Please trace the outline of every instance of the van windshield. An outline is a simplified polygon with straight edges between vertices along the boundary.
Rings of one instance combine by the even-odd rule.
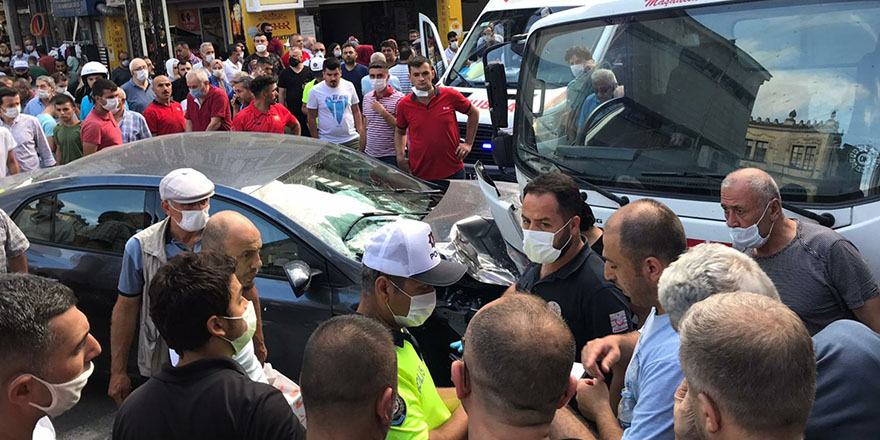
[[[722,176],[740,167],[758,167],[770,173],[779,184],[785,200],[816,203],[837,203],[877,195],[880,181],[880,3],[871,1],[798,1],[784,0],[740,3],[653,12],[563,25],[540,30],[530,40],[526,52],[516,144],[523,164],[535,173],[557,169],[549,160],[564,164],[583,178],[602,186],[717,198]],[[596,59],[576,78],[568,60],[574,46],[597,40],[603,43],[588,47]]]

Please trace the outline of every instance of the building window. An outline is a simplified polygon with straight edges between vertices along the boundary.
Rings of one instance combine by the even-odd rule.
[[[817,159],[817,147],[815,146],[792,145],[789,165],[792,167],[805,170],[812,170],[815,168]]]
[[[748,150],[747,156],[748,160],[752,161],[761,162],[765,162],[768,146],[768,142],[762,141],[758,141],[751,139],[746,139],[747,150]]]

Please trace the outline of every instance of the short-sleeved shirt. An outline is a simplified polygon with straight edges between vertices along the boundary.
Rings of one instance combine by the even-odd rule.
[[[397,127],[403,130],[407,130],[409,146],[409,161],[413,176],[428,180],[437,180],[446,178],[464,169],[464,162],[456,157],[456,150],[460,142],[460,133],[455,112],[466,113],[472,105],[457,89],[436,87],[428,105],[418,102],[414,94],[409,94],[398,103]]]
[[[228,131],[231,127],[231,108],[225,92],[216,87],[210,86],[209,91],[206,96],[201,99],[199,104],[190,93],[187,97],[187,105],[185,114],[185,118],[191,121],[192,125],[192,131],[205,131],[214,116],[221,118],[221,124],[218,131]]]
[[[576,358],[580,358],[580,349],[590,340],[613,334],[625,333],[633,330],[631,312],[626,299],[614,283],[604,278],[604,260],[585,243],[579,252],[567,263],[557,271],[540,278],[542,264],[532,263],[527,265],[517,283],[517,289],[537,295],[548,302],[553,310],[560,314],[571,330],[578,348]]]
[[[268,53],[268,58],[271,63],[273,67],[273,74],[278,75],[282,71],[283,67],[281,60],[279,56],[272,53]],[[246,71],[250,73],[250,62],[255,59],[264,58],[255,53],[247,57],[244,62],[243,67]]]
[[[369,93],[373,90],[372,86],[369,80],[369,76],[367,75],[361,79],[361,90],[363,94]],[[401,91],[401,87],[400,82],[395,76],[389,74],[388,83],[393,89],[397,91]]]
[[[37,116],[44,111],[46,107],[39,98],[35,97],[29,101],[23,110],[24,113],[33,116]]]
[[[794,311],[804,322],[811,335],[815,335],[831,322],[840,319],[856,319],[853,310],[862,307],[866,301],[880,294],[880,289],[870,270],[856,247],[850,241],[831,229],[812,223],[798,221],[796,237],[784,248],[773,256],[755,258],[755,260],[777,287],[783,303]]]
[[[143,258],[141,244],[135,237],[131,237],[126,243],[123,257],[121,270],[118,285],[118,289],[121,295],[131,297],[136,297],[142,295],[145,282],[143,274]],[[192,250],[185,244],[173,238],[169,232],[165,242],[165,251],[166,259],[169,260],[184,252],[201,252],[201,238],[196,242]]]
[[[133,77],[120,87],[125,91],[126,97],[126,101],[130,110],[139,113],[143,113],[156,97],[156,96],[152,89],[150,81],[148,81],[146,89],[143,89],[134,83]]]
[[[856,321],[843,319],[833,322],[813,337],[817,365],[816,398],[804,434],[807,439],[859,440],[875,437],[880,430],[880,405],[875,404],[880,393],[880,383],[877,379],[877,373],[880,369],[880,336],[868,327]]]
[[[123,119],[118,123],[121,131],[122,139],[124,143],[132,142],[137,140],[146,139],[151,137],[151,133],[144,117],[139,113],[129,110],[124,110]]]
[[[288,110],[296,116],[300,117],[304,116],[301,109],[304,87],[307,83],[313,79],[313,74],[309,68],[305,67],[298,73],[289,68],[285,68],[279,76],[278,87],[285,89],[286,99],[286,103]]]
[[[394,410],[390,429],[386,437],[387,440],[428,440],[430,431],[435,429],[443,424],[451,417],[451,413],[442,400],[437,391],[430,373],[423,359],[415,338],[405,330],[393,332],[398,364],[398,396],[394,406]]]
[[[325,81],[311,88],[308,99],[307,109],[318,110],[318,123],[319,139],[338,144],[349,142],[358,137],[352,110],[352,106],[360,102],[353,84],[341,78],[338,86],[332,89]]]
[[[400,83],[401,91],[404,95],[411,93],[413,87],[411,82],[409,78],[409,68],[407,64],[398,64],[389,68],[389,73],[397,77]]]
[[[205,358],[180,367],[167,366],[131,394],[119,409],[114,422],[112,439],[117,440],[163,439],[168,440],[203,439],[276,439],[305,440],[305,431],[282,393],[270,385],[252,381],[235,361],[229,358]]]
[[[45,113],[41,113],[36,116],[41,126],[46,137],[49,138],[54,136],[54,129],[58,122],[50,115]]]
[[[395,128],[389,124],[382,115],[374,111],[372,107],[373,102],[377,102],[376,91],[368,93],[364,98],[363,103],[363,113],[367,123],[365,153],[372,157],[380,157],[395,156],[394,137]],[[392,115],[396,116],[398,103],[404,98],[403,94],[387,86],[385,93],[382,97],[378,98],[378,102]]]
[[[8,259],[17,257],[26,251],[29,247],[29,242],[25,236],[17,226],[3,210],[0,210],[0,241],[3,245],[3,249],[0,249],[0,273],[6,273]]]
[[[143,115],[151,132],[156,135],[164,135],[177,133],[181,133],[185,131],[185,119],[183,110],[179,102],[169,101],[167,106],[154,101],[152,102],[143,113]]]
[[[111,146],[123,145],[121,131],[112,114],[108,112],[105,116],[101,116],[98,112],[90,112],[82,124],[81,133],[81,137],[83,144],[88,143],[96,144],[98,151]]]
[[[354,85],[359,98],[363,98],[363,93],[361,87],[361,82],[362,78],[369,75],[369,69],[365,66],[356,63],[354,69],[349,71],[347,66],[343,63],[340,69],[342,73],[342,77]]]
[[[280,104],[275,104],[270,106],[267,112],[262,112],[257,109],[255,105],[251,105],[239,112],[234,119],[232,125],[232,130],[236,131],[259,132],[283,134],[285,127],[296,125],[298,122],[288,109]]]
[[[81,136],[81,122],[78,121],[75,125],[69,126],[65,126],[61,124],[56,125],[54,131],[54,141],[59,158],[61,164],[69,163],[83,156]]]
[[[632,413],[631,425],[624,430],[622,440],[642,440],[646,439],[673,440],[675,436],[673,422],[674,394],[684,377],[679,364],[679,336],[672,327],[667,314],[657,315],[656,310],[652,310],[645,322],[626,372],[624,380],[624,389],[632,393],[635,404]]]

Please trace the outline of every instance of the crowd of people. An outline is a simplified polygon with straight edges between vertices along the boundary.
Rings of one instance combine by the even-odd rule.
[[[342,44],[326,44],[294,33],[285,44],[272,36],[272,25],[264,22],[252,39],[256,52],[249,54],[243,41],[222,49],[225,60],[211,42],[202,42],[196,52],[183,40],[174,47],[176,57],[167,61],[163,76],[149,58],[131,58],[124,52],[119,54],[120,65],[111,72],[101,62],[91,61],[71,71],[66,57],[36,54],[23,59],[10,59],[6,76],[0,76],[2,107],[0,136],[7,158],[0,167],[0,177],[69,162],[97,152],[137,140],[176,133],[208,131],[250,131],[308,136],[354,149],[428,181],[463,177],[463,159],[471,151],[479,119],[478,110],[455,89],[435,87],[436,73],[427,54],[422,54],[418,31],[410,30],[410,41],[384,40],[378,44],[379,52],[351,37]],[[462,142],[455,113],[467,114],[467,131]],[[458,34],[450,33],[448,40],[457,42]],[[0,74],[4,70],[0,44]]]
[[[667,206],[647,198],[622,206],[599,229],[573,178],[559,173],[542,174],[525,185],[522,209],[525,254],[531,263],[504,295],[477,311],[456,347],[461,355],[448,372],[454,388],[437,387],[425,359],[410,329],[424,325],[437,305],[437,288],[457,284],[468,268],[439,256],[429,224],[405,218],[382,226],[364,245],[360,299],[356,314],[328,319],[308,340],[299,380],[306,417],[302,423],[278,389],[269,385],[261,367],[267,355],[254,280],[261,266],[259,230],[245,217],[229,210],[208,216],[214,184],[195,169],[176,169],[162,179],[159,192],[166,219],[134,235],[126,245],[111,329],[111,376],[109,393],[120,406],[113,428],[113,439],[197,438],[420,439],[428,438],[529,439],[868,439],[880,430],[880,408],[874,402],[880,389],[880,289],[854,245],[829,228],[784,217],[778,188],[770,175],[752,168],[730,173],[721,184],[721,204],[735,247],[705,243],[689,248],[682,223]],[[5,214],[0,219],[2,269],[20,273],[0,276],[0,419],[7,438],[25,439],[76,404],[101,351],[68,286],[27,272],[27,240]],[[136,351],[139,374],[133,378],[124,369],[131,351]]]

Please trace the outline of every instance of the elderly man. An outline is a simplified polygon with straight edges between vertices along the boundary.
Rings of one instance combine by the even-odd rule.
[[[574,338],[563,320],[546,302],[532,295],[512,293],[492,302],[481,309],[470,322],[464,337],[466,342],[462,359],[452,363],[452,377],[458,396],[468,416],[468,437],[478,439],[500,439],[537,440],[550,438],[550,426],[556,411],[566,405],[576,391],[576,380],[570,374],[575,355]]]
[[[680,360],[685,377],[677,394],[681,401],[677,414],[690,413],[694,416],[691,421],[677,419],[675,424],[694,422],[696,439],[802,439],[816,389],[816,366],[812,341],[802,321],[782,303],[764,296],[750,293],[725,293],[715,295],[692,306],[679,324],[681,337]]]
[[[207,73],[202,68],[189,72],[186,76],[186,82],[189,89],[189,96],[187,97],[185,115],[187,132],[196,131],[228,131],[231,126],[231,112],[226,93],[211,85]]]
[[[101,347],[91,334],[88,319],[76,306],[76,298],[70,288],[57,281],[32,275],[6,274],[0,276],[0,360],[0,397],[0,424],[3,428],[3,437],[12,440],[29,440],[35,437],[35,428],[40,420],[47,416],[58,417],[75,406],[94,369],[92,360],[101,353]]]
[[[172,82],[167,76],[159,75],[153,79],[153,84],[152,86],[155,98],[151,104],[144,110],[143,115],[153,136],[171,134],[185,132],[185,122],[184,113],[180,104],[172,100]]]
[[[151,137],[151,133],[146,120],[141,114],[131,110],[126,109],[127,96],[125,90],[121,88],[117,90],[117,96],[119,103],[117,110],[113,112],[113,116],[116,121],[121,133],[123,143],[133,142],[137,140],[146,139]]]
[[[47,139],[40,123],[36,117],[19,113],[21,109],[21,97],[17,90],[5,87],[0,87],[0,127],[10,130],[15,142],[14,153],[18,162],[18,166],[21,172],[31,171],[40,167],[41,158],[44,166],[54,166],[56,161],[49,147]]]
[[[363,258],[362,293],[357,313],[377,319],[392,332],[397,350],[398,372],[398,391],[392,425],[387,438],[391,440],[425,439],[429,436],[451,439],[463,439],[467,437],[467,416],[461,407],[447,406],[440,393],[458,404],[450,389],[438,390],[418,348],[418,344],[406,328],[422,326],[433,312],[436,301],[436,286],[448,286],[457,282],[466,272],[466,266],[441,259],[435,247],[432,231],[428,224],[414,220],[398,220],[379,229],[366,245]]]
[[[151,87],[150,81],[149,70],[146,62],[140,58],[136,58],[131,61],[130,68],[132,76],[130,80],[120,86],[127,98],[129,110],[142,114],[150,104],[156,96]]]
[[[815,334],[837,319],[858,319],[876,332],[880,332],[880,288],[855,245],[833,230],[813,223],[784,217],[778,186],[772,177],[762,170],[747,168],[730,173],[721,184],[721,204],[730,232],[734,247],[750,254],[774,282],[784,303],[802,318],[811,334]]]
[[[55,87],[56,85],[54,80],[48,76],[38,76],[35,82],[36,92],[35,99],[30,99],[24,109],[24,113],[35,117],[46,110],[50,103],[56,92]]]
[[[615,97],[618,87],[617,79],[613,71],[606,69],[594,69],[590,75],[591,86],[594,93],[590,94],[583,102],[578,113],[577,126],[582,128],[592,113],[597,108],[603,103]]]
[[[605,277],[616,282],[626,296],[637,306],[653,308],[639,332],[609,336],[589,342],[583,351],[582,358],[585,367],[592,377],[602,379],[615,366],[615,377],[625,373],[616,418],[610,405],[617,405],[617,399],[609,400],[609,390],[602,381],[579,382],[577,399],[578,407],[585,417],[596,422],[600,439],[673,439],[673,394],[683,378],[678,362],[679,339],[658,299],[658,282],[665,269],[686,250],[686,240],[682,223],[668,207],[652,199],[643,199],[625,206],[615,212],[607,222],[604,237]]]
[[[301,376],[302,395],[308,421],[308,439],[313,440],[384,440],[393,420],[397,391],[397,362],[393,340],[387,328],[374,319],[357,315],[347,315],[333,318],[320,325],[311,336],[306,345]]]
[[[243,367],[251,378],[258,381],[266,382],[261,363],[265,363],[267,356],[267,352],[262,330],[261,308],[258,293],[254,283],[262,265],[260,254],[262,244],[260,232],[252,222],[241,214],[233,211],[221,211],[210,218],[203,233],[202,244],[204,250],[218,252],[234,258],[236,262],[236,276],[242,286],[244,297],[254,304],[256,315],[256,328],[253,340],[243,351],[241,356],[234,357]]]
[[[160,182],[159,191],[161,206],[166,218],[136,234],[126,243],[118,286],[119,294],[112,313],[111,336],[111,374],[108,393],[120,406],[132,390],[131,381],[126,370],[132,340],[138,334],[138,373],[147,378],[157,373],[169,362],[168,347],[159,335],[150,315],[151,295],[148,294],[152,280],[161,265],[182,252],[201,250],[201,234],[209,218],[210,198],[214,193],[214,184],[203,174],[193,169],[184,168],[170,171]]]
[[[199,48],[199,52],[201,56],[201,61],[193,64],[193,69],[202,69],[206,71],[211,76],[211,64],[215,58],[215,50],[211,42],[202,42]]]
[[[816,398],[811,415],[807,423],[806,438],[829,438],[853,440],[869,437],[880,430],[880,406],[868,404],[880,391],[880,384],[874,379],[880,371],[880,336],[859,322],[844,319],[833,322],[813,337],[818,374]],[[665,270],[659,282],[659,298],[675,328],[691,306],[713,295],[736,291],[747,291],[779,300],[779,295],[772,282],[751,258],[740,252],[719,244],[701,244],[691,249]],[[695,426],[692,415],[682,403],[684,391],[680,387],[676,402],[676,434],[678,439],[689,439],[694,437]]]

